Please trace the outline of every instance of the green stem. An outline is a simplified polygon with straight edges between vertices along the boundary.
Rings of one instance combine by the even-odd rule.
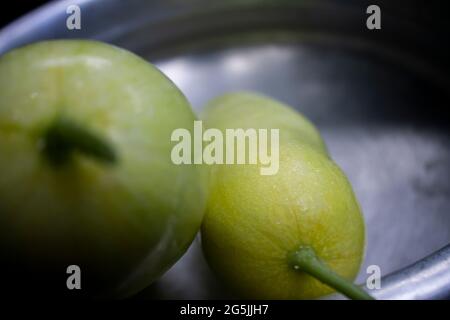
[[[362,289],[339,275],[333,271],[323,262],[319,259],[312,248],[308,247],[301,247],[301,248],[288,254],[288,263],[293,269],[300,272],[304,272],[317,279],[323,283],[335,289],[345,295],[349,298],[357,300],[373,300],[375,299]]]
[[[58,165],[66,163],[69,159],[74,150],[81,153],[95,158],[103,162],[110,163],[114,163],[117,159],[115,151],[111,145],[104,139],[100,137],[78,124],[62,117],[57,117],[44,135],[44,152],[51,162]]]

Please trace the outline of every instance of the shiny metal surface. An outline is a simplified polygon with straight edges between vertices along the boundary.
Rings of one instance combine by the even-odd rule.
[[[82,9],[82,30],[70,31],[65,28],[66,8],[75,1],[58,1],[16,22],[0,32],[0,53],[33,41],[55,38],[89,38],[103,40],[128,48],[154,63],[176,83],[199,112],[207,100],[219,94],[236,90],[255,90],[271,96],[294,106],[312,120],[322,132],[332,156],[348,175],[362,207],[367,225],[367,254],[357,281],[363,283],[367,277],[366,267],[373,264],[380,266],[383,276],[382,289],[374,294],[383,299],[415,298],[426,299],[448,297],[450,284],[448,254],[447,249],[410,267],[407,267],[450,243],[450,144],[448,108],[450,87],[448,73],[437,66],[440,58],[425,30],[385,14],[384,26],[390,31],[386,37],[366,32],[364,21],[365,11],[353,1],[222,1],[190,0],[152,1],[86,0],[78,2]],[[156,283],[142,293],[142,297],[192,299],[232,297],[214,277],[203,259],[198,238],[183,258]]]
[[[373,291],[372,295],[379,299],[401,299],[405,300],[416,299],[450,299],[450,245],[408,267],[384,277],[382,289]]]

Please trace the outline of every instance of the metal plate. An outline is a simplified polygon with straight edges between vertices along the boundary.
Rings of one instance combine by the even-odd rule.
[[[180,87],[197,111],[212,97],[229,91],[244,90],[258,91],[290,104],[306,115],[319,127],[334,159],[348,175],[365,215],[368,237],[366,258],[357,281],[364,282],[367,276],[366,267],[373,264],[380,266],[383,275],[399,270],[450,243],[450,144],[448,107],[450,99],[448,74],[436,67],[436,59],[430,61],[420,49],[423,43],[405,41],[414,29],[408,24],[393,24],[386,18],[389,36],[374,36],[365,29],[365,13],[360,7],[344,6],[339,0],[331,5],[324,2],[262,1],[151,1],[127,1],[80,1],[83,17],[81,31],[70,31],[65,28],[65,10],[69,2],[63,1],[53,4],[17,22],[0,33],[0,52],[39,39],[77,37],[100,39],[125,47],[154,63]],[[231,296],[215,279],[203,259],[197,238],[189,251],[172,269],[139,296],[157,298],[222,298]],[[395,292],[383,297],[395,298]]]

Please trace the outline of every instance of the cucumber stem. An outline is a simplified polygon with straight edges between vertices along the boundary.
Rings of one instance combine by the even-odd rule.
[[[62,117],[57,117],[44,134],[44,152],[48,158],[53,164],[60,165],[66,163],[73,151],[77,151],[86,155],[91,156],[103,162],[110,163],[116,162],[117,158],[115,151],[111,145],[107,141],[80,125],[72,121]]]
[[[318,258],[314,250],[310,247],[304,246],[295,251],[289,253],[287,258],[289,264],[295,271],[304,272],[325,284],[335,289],[349,298],[356,300],[373,300],[375,299],[362,289],[346,279],[342,277],[329,268],[327,265]]]

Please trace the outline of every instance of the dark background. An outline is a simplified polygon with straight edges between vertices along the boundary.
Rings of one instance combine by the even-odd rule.
[[[6,6],[0,10],[0,28],[11,22],[17,18],[23,15],[45,3],[50,2],[51,1],[39,0],[15,0],[16,4],[1,4]]]

